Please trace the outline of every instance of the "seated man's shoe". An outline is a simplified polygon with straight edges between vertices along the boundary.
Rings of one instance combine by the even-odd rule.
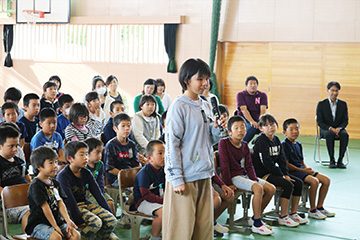
[[[337,164],[337,168],[344,169],[346,169],[346,165],[345,165],[340,161],[338,161]]]
[[[337,166],[335,162],[336,161],[330,161],[329,168],[337,168]]]

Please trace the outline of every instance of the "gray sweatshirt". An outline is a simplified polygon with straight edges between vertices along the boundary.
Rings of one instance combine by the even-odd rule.
[[[166,147],[165,166],[166,180],[171,183],[174,188],[187,182],[191,182],[203,179],[211,178],[214,174],[213,154],[212,145],[212,133],[220,134],[219,130],[213,132],[212,116],[208,116],[211,114],[211,108],[209,103],[201,99],[194,101],[183,95],[174,100],[173,104],[170,107],[167,115],[165,133]]]

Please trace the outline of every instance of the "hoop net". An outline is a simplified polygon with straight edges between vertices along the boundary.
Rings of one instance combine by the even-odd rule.
[[[41,19],[45,17],[44,14],[45,13],[41,11],[27,10],[23,10],[22,14],[28,24],[36,24]]]

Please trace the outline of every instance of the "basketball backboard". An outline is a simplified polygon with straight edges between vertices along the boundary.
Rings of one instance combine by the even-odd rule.
[[[69,23],[70,19],[70,0],[17,0],[16,9],[16,19],[17,23]]]

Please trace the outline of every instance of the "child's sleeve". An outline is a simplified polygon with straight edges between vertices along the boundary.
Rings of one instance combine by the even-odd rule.
[[[76,135],[73,130],[71,126],[71,124],[69,125],[65,128],[65,140],[69,142],[69,141],[73,141],[73,137],[76,137]]]
[[[133,131],[136,142],[140,145],[142,149],[146,149],[146,147],[149,141],[145,138],[144,133],[143,121],[136,113],[135,116],[133,118]]]
[[[134,143],[131,144],[131,150],[132,148],[133,155],[131,159],[132,167],[137,167],[141,164],[140,163],[137,156],[138,153],[136,148],[136,144]]]
[[[67,197],[66,199],[63,199],[65,203],[72,220],[76,223],[74,224],[80,225],[84,223],[84,221],[82,217],[82,215],[77,205],[76,199],[75,198],[71,190],[71,186],[73,185],[70,181],[65,171],[68,169],[64,169],[57,175],[57,180],[62,188],[64,192]]]
[[[139,95],[135,97],[134,100],[133,104],[134,112],[135,113],[139,111],[139,106],[141,95]]]
[[[105,185],[104,182],[105,173],[104,172],[104,165],[101,161],[100,164],[101,162],[101,167],[99,168],[99,172],[97,178],[97,182],[101,191],[102,195],[105,191],[104,186]]]
[[[110,141],[106,146],[105,149],[105,171],[107,172],[113,169],[114,169],[116,158],[116,156],[115,149],[111,143]]]
[[[185,130],[184,116],[181,113],[181,106],[172,106],[168,115],[166,126],[165,136],[166,142],[166,149],[165,166],[167,173],[167,178],[174,188],[185,183],[183,176],[183,166],[182,161],[183,161],[181,153],[182,141]]]
[[[221,139],[219,142],[218,148],[220,164],[221,172],[222,179],[227,186],[232,185],[230,168],[229,159],[229,157],[227,157],[232,155],[227,151],[226,142],[226,140],[225,139]]]
[[[281,149],[280,148],[279,164],[279,168],[280,168],[282,173],[284,174],[282,175],[288,175],[288,161],[286,156],[284,150],[283,146],[280,143]]]
[[[159,96],[155,96],[156,98],[156,99],[158,106],[158,112],[160,115],[164,112],[164,108],[161,98]]]
[[[246,145],[245,163],[245,169],[249,178],[254,181],[258,181],[257,177],[252,161],[252,159],[249,147]]]
[[[83,174],[81,175],[85,177],[85,182],[89,184],[89,189],[91,193],[94,197],[99,205],[103,208],[111,212],[110,208],[105,199],[99,187],[92,174],[86,169],[82,169]]]

